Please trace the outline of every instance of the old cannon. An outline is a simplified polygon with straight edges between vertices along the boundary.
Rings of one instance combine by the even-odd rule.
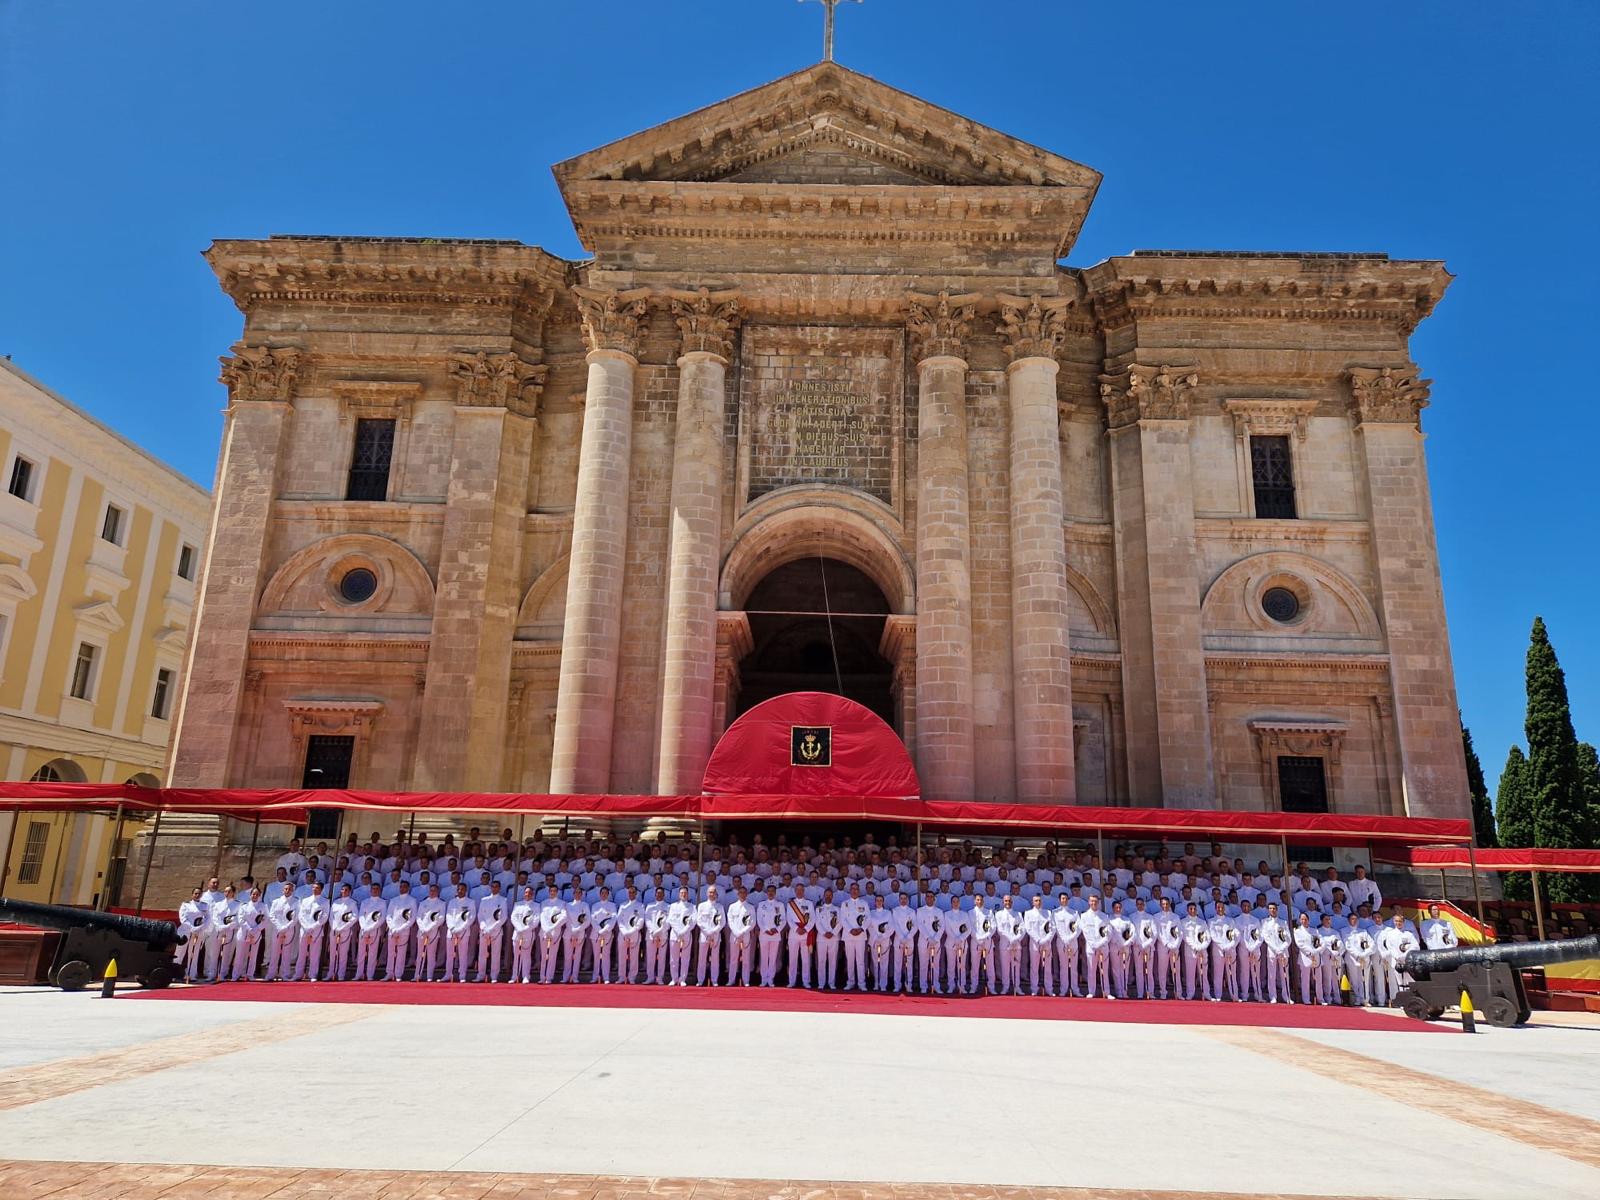
[[[1436,1019],[1447,1008],[1458,1003],[1463,990],[1470,996],[1473,1007],[1495,1026],[1508,1027],[1525,1023],[1532,1014],[1521,976],[1521,969],[1600,957],[1600,934],[1583,938],[1554,941],[1495,944],[1410,952],[1401,963],[1401,969],[1413,977],[1413,982],[1399,993],[1397,1000],[1406,1015],[1419,1019]]]
[[[177,978],[174,954],[179,941],[179,929],[173,922],[117,915],[97,911],[18,900],[0,899],[0,921],[58,930],[63,934],[47,977],[49,982],[66,991],[79,991],[103,977],[109,962],[115,958],[121,978],[134,978],[147,988],[165,988]]]

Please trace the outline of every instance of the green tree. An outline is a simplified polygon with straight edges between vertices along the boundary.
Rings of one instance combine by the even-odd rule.
[[[1529,845],[1550,848],[1572,848],[1584,845],[1589,825],[1588,793],[1579,767],[1578,746],[1572,722],[1565,678],[1541,617],[1534,618],[1526,664],[1527,708],[1525,729],[1528,748],[1525,787],[1532,813],[1534,840]],[[1577,902],[1587,897],[1588,887],[1581,876],[1554,874],[1547,879],[1547,894],[1556,902]]]
[[[1479,847],[1489,848],[1498,846],[1493,810],[1488,794],[1486,781],[1480,760],[1475,751],[1470,731],[1462,722],[1461,729],[1476,840]]]
[[[1504,846],[1520,848],[1533,845],[1533,816],[1527,788],[1527,762],[1520,745],[1510,748],[1507,761],[1500,777],[1496,799],[1496,823],[1499,842]],[[1505,898],[1525,900],[1531,898],[1530,876],[1522,872],[1504,872],[1501,881]]]

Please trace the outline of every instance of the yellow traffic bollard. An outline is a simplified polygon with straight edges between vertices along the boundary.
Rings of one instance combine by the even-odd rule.
[[[1460,1007],[1463,1031],[1467,1033],[1476,1033],[1473,1003],[1469,992],[1463,987],[1460,999]]]
[[[105,970],[101,994],[101,998],[110,998],[114,997],[118,968],[116,959],[112,958],[108,963]]]

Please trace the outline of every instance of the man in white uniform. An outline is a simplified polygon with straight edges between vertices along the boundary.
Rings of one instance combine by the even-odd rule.
[[[813,924],[817,934],[816,953],[816,967],[818,987],[823,990],[834,990],[837,986],[837,971],[838,955],[843,933],[843,927],[839,908],[835,902],[833,889],[825,888],[821,901],[813,909]]]
[[[193,983],[198,979],[201,970],[208,913],[202,898],[202,889],[194,888],[189,899],[179,905],[177,927],[183,939],[176,955],[178,962],[183,965],[186,982]]]
[[[510,978],[511,982],[531,983],[533,976],[533,955],[540,921],[541,907],[531,886],[525,886],[519,899],[512,907],[510,915],[512,960]]]
[[[472,932],[476,923],[477,903],[470,897],[466,883],[458,883],[454,897],[449,900],[446,907],[445,982],[453,978],[463,983],[467,981],[470,962]]]
[[[327,926],[331,913],[331,906],[323,894],[323,884],[317,883],[312,886],[312,893],[300,900],[297,906],[298,950],[292,979],[296,981],[306,978],[315,983],[319,979],[323,944]]]
[[[1156,995],[1161,999],[1176,998],[1182,995],[1181,968],[1183,933],[1169,897],[1163,896],[1160,903],[1160,910],[1154,918],[1156,928],[1155,971]]]
[[[905,895],[897,895],[897,904],[889,910],[894,933],[893,958],[893,987],[896,992],[907,993],[913,988],[915,975],[914,962],[918,929],[917,914],[920,910],[907,903]]]
[[[968,966],[972,937],[972,926],[970,914],[953,901],[944,918],[944,951],[946,962],[946,981],[949,993],[953,995],[965,994],[968,989]]]
[[[1374,1003],[1381,1005],[1392,1000],[1410,980],[1400,967],[1406,955],[1420,947],[1416,935],[1406,928],[1403,914],[1396,910],[1389,925],[1384,926],[1377,938],[1383,985],[1383,994],[1375,997]]]
[[[557,982],[561,949],[568,917],[567,905],[557,889],[551,889],[539,910],[540,980],[543,985]]]
[[[670,939],[670,977],[669,986],[687,986],[694,929],[697,922],[696,908],[690,899],[690,892],[686,887],[679,890],[678,899],[668,909],[667,922]]]
[[[234,950],[238,904],[234,887],[230,885],[223,891],[222,895],[208,906],[205,930],[205,978],[207,982],[226,980],[230,971]]]
[[[590,908],[591,952],[594,964],[594,978],[602,984],[610,984],[613,958],[612,954],[617,920],[617,908],[610,898],[609,887],[600,887],[598,900]]]
[[[1318,979],[1319,998],[1323,1004],[1339,1004],[1341,1000],[1339,981],[1344,959],[1343,939],[1340,932],[1333,926],[1331,913],[1323,913],[1318,931],[1319,944]]]
[[[1317,930],[1311,926],[1309,913],[1302,911],[1299,915],[1293,931],[1292,939],[1298,963],[1301,1001],[1306,1004],[1318,1004],[1318,989],[1314,981],[1319,975],[1320,938]]]
[[[861,896],[859,884],[851,883],[849,895],[839,906],[842,926],[846,982],[845,991],[864,990],[866,986],[866,953],[868,937],[867,922],[868,906]]]
[[[755,917],[758,930],[757,938],[760,962],[761,986],[768,988],[776,986],[776,976],[779,964],[786,907],[777,898],[777,886],[769,883],[765,891],[765,896],[756,907]]]
[[[389,900],[385,918],[386,933],[385,938],[386,952],[385,977],[387,981],[398,982],[403,978],[407,962],[409,943],[416,919],[417,899],[411,895],[408,883],[401,881],[395,895]]]
[[[1127,917],[1121,900],[1113,900],[1111,907],[1112,914],[1108,921],[1110,930],[1109,951],[1109,970],[1112,988],[1111,995],[1117,999],[1128,998],[1129,969],[1133,953],[1136,930],[1133,922]]]
[[[1289,963],[1292,939],[1290,926],[1279,914],[1279,904],[1270,901],[1267,906],[1267,915],[1261,922],[1266,978],[1266,990],[1269,1003],[1277,1003],[1280,997],[1286,1004],[1292,1004]]]
[[[499,982],[504,927],[509,913],[509,906],[497,879],[490,883],[490,893],[480,899],[477,906],[478,982]]]
[[[626,886],[625,898],[618,909],[617,922],[617,934],[619,965],[618,981],[625,984],[637,984],[639,975],[640,951],[645,919],[645,906],[638,897],[637,889],[632,883]]]
[[[256,973],[258,952],[264,928],[267,922],[267,903],[260,888],[254,888],[240,903],[236,915],[236,928],[232,978],[236,981],[244,980],[253,981]]]
[[[753,952],[754,931],[756,920],[755,910],[749,901],[747,889],[743,885],[736,887],[735,900],[728,907],[726,914],[728,934],[728,985],[750,987]]]
[[[924,994],[941,994],[940,969],[942,951],[944,914],[937,906],[934,892],[930,890],[923,894],[922,904],[917,910],[916,919],[918,938],[919,980],[920,991]]]
[[[1458,944],[1458,936],[1452,923],[1442,917],[1440,906],[1432,903],[1427,910],[1427,916],[1421,924],[1420,932],[1422,947],[1431,950],[1454,949]]]
[[[812,948],[816,940],[814,917],[815,905],[811,899],[798,892],[787,901],[785,924],[788,931],[788,986],[810,988],[812,984]]]
[[[292,884],[284,883],[279,894],[268,907],[268,941],[265,980],[271,982],[289,975],[292,970],[295,951],[295,936],[298,928],[297,905]]]
[[[866,920],[869,940],[868,953],[872,966],[873,987],[876,992],[883,993],[888,990],[889,982],[890,960],[893,948],[894,926],[890,911],[887,907],[885,895],[875,894],[873,907],[869,910]]]
[[[414,978],[420,981],[434,981],[438,963],[440,945],[443,939],[447,908],[447,903],[440,894],[440,886],[436,883],[430,883],[425,898],[419,902],[417,917],[417,961]]]
[[[1213,998],[1220,1001],[1225,987],[1231,1001],[1240,1001],[1238,965],[1238,949],[1241,938],[1239,929],[1228,915],[1224,905],[1219,903],[1216,909],[1216,914],[1209,923],[1212,949],[1212,982]]]
[[[1246,1000],[1262,1001],[1263,997],[1263,939],[1260,920],[1256,918],[1249,907],[1244,907],[1238,917],[1233,919],[1240,936],[1240,942],[1237,954],[1241,997]]]
[[[1155,996],[1154,959],[1158,937],[1155,916],[1135,902],[1134,912],[1129,916],[1135,927],[1133,960],[1134,990],[1140,999],[1149,999]]]
[[[329,941],[329,980],[343,982],[349,970],[351,949],[358,916],[358,904],[352,893],[351,885],[347,883],[339,885],[338,896],[331,902],[328,927]]]
[[[1345,973],[1350,982],[1352,1002],[1360,1007],[1370,1004],[1373,993],[1373,970],[1376,941],[1372,934],[1360,924],[1360,918],[1353,913],[1347,917],[1347,927],[1342,931]]]
[[[704,899],[696,906],[695,925],[699,935],[696,968],[696,985],[716,987],[719,983],[723,933],[727,923],[726,912],[718,897],[718,888],[714,885],[708,885]]]
[[[981,986],[989,995],[1000,991],[1000,956],[996,950],[997,928],[994,912],[988,907],[987,897],[981,892],[973,896],[973,906],[969,914],[972,938],[971,947],[971,984],[968,992],[975,994]]]
[[[671,905],[665,900],[662,890],[658,887],[651,890],[649,902],[645,905],[645,984],[666,984],[671,982],[667,974],[667,956],[670,933],[668,920]]]
[[[1184,1000],[1196,1000],[1198,983],[1199,994],[1205,999],[1214,1000],[1212,985],[1208,978],[1208,968],[1210,961],[1211,934],[1208,925],[1198,914],[1198,905],[1192,901],[1187,905],[1187,913],[1180,923],[1183,935]]]
[[[1038,996],[1042,985],[1045,995],[1053,994],[1052,971],[1054,955],[1054,928],[1048,913],[1043,909],[1043,897],[1036,893],[1031,899],[1030,907],[1021,920],[1026,940],[1026,951],[1029,967],[1030,993]]]

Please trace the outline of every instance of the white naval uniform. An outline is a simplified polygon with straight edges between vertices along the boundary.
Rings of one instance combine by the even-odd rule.
[[[1041,987],[1047,996],[1054,991],[1052,979],[1054,931],[1050,915],[1045,909],[1031,907],[1022,915],[1022,928],[1027,940],[1026,953],[1029,969],[1029,985],[1032,996],[1040,994]]]
[[[1357,1005],[1365,1006],[1372,1002],[1374,994],[1374,957],[1377,946],[1376,940],[1370,932],[1356,924],[1346,928],[1343,935],[1344,963],[1346,975],[1350,981],[1353,1002]]]
[[[208,982],[227,979],[231,966],[234,952],[234,937],[239,905],[236,900],[229,900],[224,896],[209,905],[204,935],[205,947],[205,977]]]
[[[1374,1003],[1381,1004],[1391,1001],[1409,982],[1409,977],[1399,967],[1405,955],[1419,948],[1417,937],[1408,928],[1395,928],[1392,924],[1384,926],[1377,936],[1377,942],[1383,988],[1383,994],[1375,997]]]
[[[201,970],[205,928],[207,921],[207,909],[203,902],[191,899],[183,901],[179,906],[177,926],[183,937],[176,958],[185,968],[185,980],[194,982]]]
[[[904,902],[902,897],[902,903],[891,909],[891,922],[894,930],[893,961],[893,987],[895,991],[909,992],[913,985],[914,975],[913,961],[915,954],[917,931],[916,909]]]
[[[1312,980],[1317,977],[1320,940],[1317,930],[1309,925],[1303,926],[1297,923],[1293,926],[1292,939],[1298,959],[1301,999],[1303,1003],[1310,1004],[1318,1002],[1318,989]]]
[[[1058,963],[1057,981],[1060,995],[1077,997],[1082,995],[1079,967],[1079,954],[1082,938],[1079,930],[1080,914],[1063,903],[1051,911],[1050,916]]]
[[[601,900],[592,905],[589,913],[591,933],[590,945],[594,968],[594,979],[604,984],[610,984],[617,915],[616,906],[608,900]]]
[[[1241,999],[1259,1001],[1264,999],[1263,958],[1261,922],[1246,908],[1239,917],[1234,919],[1240,934],[1240,946],[1237,952]]]
[[[385,939],[386,949],[385,978],[391,982],[399,981],[403,977],[407,963],[409,942],[416,918],[417,899],[407,892],[403,894],[398,893],[389,902],[385,917],[386,935]]]
[[[719,981],[723,932],[727,923],[725,910],[719,902],[708,899],[697,904],[695,912],[695,921],[699,934],[696,980],[697,986],[718,986]]]
[[[471,941],[473,928],[476,922],[477,904],[470,896],[453,897],[447,902],[446,911],[445,982],[455,978],[462,982],[467,982],[471,953]]]
[[[1177,915],[1169,910],[1163,910],[1154,915],[1157,938],[1155,952],[1156,995],[1161,999],[1176,998],[1182,995],[1181,966],[1182,960],[1183,933]]]
[[[944,914],[935,904],[927,903],[916,909],[916,924],[918,936],[918,972],[919,990],[926,995],[930,990],[935,994],[941,994],[940,971]]]
[[[240,902],[236,916],[235,944],[232,959],[232,978],[236,981],[254,979],[257,965],[257,955],[267,917],[267,902],[263,899],[249,898]]]
[[[417,960],[413,978],[418,980],[433,981],[437,970],[439,952],[447,911],[447,902],[441,897],[426,896],[420,901],[417,912]]]
[[[1291,929],[1287,922],[1280,917],[1269,916],[1261,921],[1261,931],[1264,949],[1267,999],[1271,1003],[1276,1003],[1280,997],[1286,1003],[1293,1003],[1290,982],[1289,961],[1291,942]]]
[[[1087,970],[1085,995],[1089,998],[1095,998],[1097,985],[1101,993],[1108,997],[1112,995],[1109,971],[1109,945],[1112,932],[1107,916],[1101,909],[1090,909],[1080,914],[1078,926],[1082,940]]]
[[[626,900],[619,906],[617,915],[618,981],[624,984],[637,984],[639,975],[640,950],[645,918],[645,906],[641,900]]]
[[[1118,999],[1128,996],[1128,971],[1133,949],[1133,941],[1136,934],[1134,923],[1125,914],[1114,914],[1107,921],[1110,930],[1109,963],[1112,993]]]
[[[499,975],[504,926],[509,912],[509,907],[506,897],[492,893],[479,899],[477,910],[478,960],[477,982],[498,981]]]
[[[325,896],[312,895],[304,898],[297,904],[298,950],[292,978],[296,981],[307,978],[314,982],[320,978],[321,953],[328,920],[331,914],[331,907]]]
[[[813,923],[817,934],[816,967],[819,989],[833,990],[837,983],[837,961],[840,944],[843,934],[843,925],[838,905],[830,903],[818,903],[813,910]]]
[[[1155,995],[1154,966],[1155,949],[1158,938],[1154,915],[1140,909],[1132,917],[1135,928],[1133,967],[1137,994],[1142,999],[1150,999]]]
[[[760,965],[760,979],[762,987],[775,987],[780,958],[784,921],[787,908],[781,901],[774,898],[761,900],[756,907],[755,914]]]
[[[349,959],[358,913],[358,905],[354,896],[346,897],[341,896],[333,900],[330,906],[329,930],[331,935],[329,955],[329,978],[336,981],[343,981],[349,968]]]
[[[1001,957],[996,948],[997,930],[994,911],[986,906],[980,909],[975,905],[970,913],[972,933],[970,984],[969,992],[975,993],[981,985],[991,994],[1000,991]]]
[[[568,918],[566,903],[554,892],[541,905],[539,911],[540,978],[542,984],[556,983],[561,947]]]
[[[1318,978],[1319,996],[1324,1004],[1339,1004],[1341,999],[1339,981],[1344,955],[1343,939],[1341,931],[1331,928],[1319,928],[1318,933],[1320,941],[1318,961]]]
[[[994,912],[996,928],[996,948],[1000,961],[1000,992],[1021,995],[1023,982],[1022,961],[1023,942],[1026,938],[1021,915],[1013,908],[1001,907]]]
[[[1209,977],[1211,934],[1209,926],[1202,918],[1185,916],[1180,922],[1183,935],[1183,958],[1184,978],[1183,999],[1192,1000],[1196,998],[1196,988],[1198,982],[1202,998],[1209,1000],[1215,999]]]
[[[1211,935],[1213,977],[1212,986],[1214,997],[1220,999],[1226,983],[1230,1000],[1240,1000],[1238,969],[1238,948],[1241,932],[1221,908],[1209,924]]]
[[[268,905],[268,924],[267,929],[268,943],[265,975],[266,981],[273,981],[286,976],[292,971],[297,925],[297,902],[292,895],[286,897],[281,894]]]
[[[891,911],[886,907],[874,907],[867,912],[866,923],[868,934],[868,953],[871,965],[874,989],[880,993],[888,990],[889,974],[894,928]]]
[[[946,959],[946,979],[948,990],[951,994],[962,994],[968,990],[968,967],[972,936],[972,921],[969,913],[953,905],[944,917],[944,948]]]
[[[728,972],[727,981],[729,985],[749,986],[752,967],[755,910],[748,900],[736,900],[728,906],[726,913],[728,933]]]
[[[537,900],[522,899],[513,905],[510,913],[512,961],[510,976],[510,982],[532,983],[533,975],[533,954],[540,921],[541,905]]]
[[[671,906],[664,900],[654,900],[645,905],[645,966],[644,983],[661,985],[669,982],[667,974],[667,957],[670,932],[668,919]]]
[[[796,894],[786,904],[785,923],[788,933],[788,985],[810,987],[812,983],[812,963],[811,944],[814,932],[814,903],[804,896]]]
[[[678,900],[671,905],[667,913],[667,925],[669,933],[669,983],[680,986],[687,985],[694,931],[697,917],[695,906],[690,901]]]
[[[845,964],[846,990],[864,990],[866,986],[867,915],[869,910],[866,900],[856,897],[848,897],[838,905],[843,929],[843,945]]]
[[[387,911],[387,902],[380,897],[369,895],[361,900],[358,910],[358,935],[356,965],[354,976],[356,980],[375,980]]]
[[[1449,949],[1458,946],[1458,936],[1451,922],[1442,918],[1430,918],[1423,921],[1420,928],[1422,947],[1431,950]]]

